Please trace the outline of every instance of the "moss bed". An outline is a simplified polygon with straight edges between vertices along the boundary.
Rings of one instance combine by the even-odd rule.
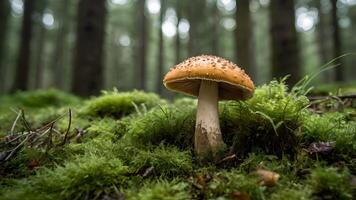
[[[289,90],[283,82],[273,81],[257,88],[253,97],[246,102],[224,101],[219,104],[220,123],[224,140],[228,147],[219,162],[200,162],[194,157],[193,145],[196,105],[196,100],[188,98],[181,98],[174,101],[167,101],[154,94],[139,91],[127,92],[110,91],[89,99],[82,99],[56,90],[25,92],[0,98],[0,199],[163,199],[293,199],[354,199],[356,195],[356,109],[354,105],[332,100],[325,102],[311,103],[305,95],[303,86]],[[276,185],[268,187],[260,183],[260,179],[254,172],[259,169],[269,170],[279,174],[280,178]]]

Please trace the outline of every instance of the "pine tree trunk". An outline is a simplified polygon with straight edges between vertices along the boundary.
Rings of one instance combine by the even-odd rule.
[[[177,22],[176,26],[177,32],[175,40],[175,63],[177,63],[178,64],[181,60],[181,54],[180,56],[181,47],[180,36],[179,29],[179,25],[181,18],[181,1],[177,1],[176,4],[177,20]]]
[[[333,58],[337,58],[337,57],[341,56],[341,47],[340,30],[338,21],[337,10],[337,0],[330,0],[332,5],[331,13],[332,17],[332,30],[333,52]],[[335,80],[338,81],[343,81],[344,79],[343,70],[344,72],[343,66],[342,59],[340,59],[336,62],[340,64],[339,66],[335,68]]]
[[[25,2],[24,0],[24,12],[23,16],[20,43],[18,58],[17,62],[15,78],[12,90],[13,93],[17,90],[27,90],[28,88],[30,63],[31,51],[31,43],[33,27],[33,14],[35,10],[35,6],[36,0],[29,0],[31,1],[26,0]]]
[[[165,1],[161,1],[160,17],[159,26],[159,36],[158,63],[158,67],[157,72],[158,76],[156,80],[156,90],[158,94],[162,94],[162,84],[164,69],[164,39],[163,35],[162,26],[164,20],[165,8]]]
[[[318,10],[318,16],[319,20],[317,25],[316,27],[318,39],[318,44],[319,54],[320,58],[321,66],[327,63],[330,58],[329,57],[327,53],[328,47],[327,42],[328,44],[329,39],[328,39],[326,23],[326,17],[327,17],[324,12],[323,14],[321,2],[319,1],[314,1],[316,2],[316,6]],[[327,82],[331,81],[331,75],[329,72],[331,71],[325,71],[323,77],[324,81]]]
[[[8,29],[7,29],[10,13],[10,4],[8,0],[3,0],[1,1],[0,2],[0,93],[4,91],[5,91],[6,68],[5,62],[4,61],[6,49],[6,41]]]
[[[43,53],[45,48],[45,44],[46,30],[41,20],[41,24],[39,24],[39,32],[36,52],[35,63],[35,87],[36,89],[41,88],[43,87],[44,69],[44,58]],[[43,8],[41,15],[42,17],[43,13],[44,9]]]
[[[236,0],[237,9],[235,15],[236,20],[235,39],[235,49],[237,64],[244,69],[254,80],[255,76],[255,72],[252,60],[253,46],[252,22],[249,6],[250,6],[249,0],[245,0],[241,1]]]
[[[289,74],[290,76],[287,82],[290,86],[293,85],[300,80],[301,76],[300,63],[298,41],[295,25],[294,0],[274,0],[270,2],[270,13],[271,31],[272,53],[272,76],[278,78],[283,77]]]
[[[212,25],[212,50],[211,50],[213,55],[219,55],[219,26],[220,20],[219,11],[216,4],[213,4],[212,13],[213,20]]]
[[[93,94],[97,94],[100,90],[102,85],[104,49],[103,51],[105,34],[106,14],[106,1],[88,0],[80,0],[78,6],[78,16],[76,40],[76,47],[74,61],[73,72],[72,91],[76,94],[82,96],[88,96]]]
[[[36,33],[33,38],[34,42],[33,47],[31,48],[33,53],[32,55],[34,62],[30,63],[32,64],[34,69],[34,73],[33,74],[35,78],[34,79],[30,79],[29,81],[34,83],[32,87],[30,88],[37,88],[35,89],[41,88],[44,86],[44,82],[45,64],[44,65],[45,59],[44,52],[46,52],[45,47],[47,32],[46,28],[42,21],[44,14],[46,8],[48,4],[48,0],[38,0],[36,7],[35,13],[39,16],[38,18],[34,23],[34,32]]]
[[[138,56],[138,64],[136,67],[136,74],[138,77],[138,88],[144,90],[146,89],[146,79],[147,59],[147,39],[149,38],[147,28],[147,18],[145,14],[145,0],[138,0],[138,5],[137,3],[138,9],[138,35],[139,33],[138,40],[137,50]]]
[[[188,11],[188,18],[190,25],[189,33],[188,50],[188,55],[191,56],[196,56],[204,53],[208,53],[205,49],[203,45],[207,36],[209,39],[208,31],[205,26],[206,24],[206,14],[205,16],[206,8],[206,1],[204,0],[195,0],[190,2],[189,6],[187,7]]]
[[[56,37],[54,52],[52,58],[52,65],[53,79],[54,86],[58,88],[63,89],[65,84],[65,72],[69,69],[67,68],[69,67],[64,65],[64,58],[67,41],[68,36],[69,24],[69,0],[63,0],[60,7],[58,11],[58,20],[59,25]]]

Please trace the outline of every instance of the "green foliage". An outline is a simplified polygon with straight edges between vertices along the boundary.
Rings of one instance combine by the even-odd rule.
[[[154,182],[155,181],[145,183],[143,187],[137,192],[138,191],[129,191],[127,197],[128,200],[182,200],[191,199],[191,198],[188,192],[188,184],[184,182],[182,182],[178,180],[174,180],[169,182],[165,180],[158,180],[160,181]]]
[[[158,97],[156,94],[150,93],[146,93],[141,91],[125,92],[120,92],[115,91],[111,92],[104,92],[103,95],[88,101],[86,105],[81,112],[84,115],[95,117],[102,117],[107,116],[116,118],[120,118],[128,115],[135,112],[135,111],[139,114],[146,112],[147,110],[160,104],[164,104],[166,102]]]
[[[335,168],[317,168],[312,171],[309,181],[311,185],[313,191],[313,195],[318,199],[352,199],[352,187],[350,181],[349,173],[345,170],[339,170]]]

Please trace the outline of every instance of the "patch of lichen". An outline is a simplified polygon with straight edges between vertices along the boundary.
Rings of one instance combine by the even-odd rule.
[[[306,97],[295,92],[289,92],[283,83],[275,81],[257,88],[253,98],[245,102],[220,102],[220,120],[224,141],[230,149],[230,153],[236,153],[236,158],[219,163],[199,163],[195,161],[192,147],[195,122],[196,100],[187,98],[177,100],[169,104],[154,95],[136,91],[131,93],[108,92],[81,105],[72,107],[72,126],[67,143],[45,152],[29,147],[20,152],[14,159],[7,163],[7,176],[0,176],[0,199],[108,199],[112,198],[141,199],[230,199],[248,197],[254,199],[317,199],[328,198],[351,199],[356,192],[351,182],[356,171],[356,164],[354,160],[356,127],[353,109],[319,115],[307,109],[308,101]],[[39,127],[62,114],[66,115],[55,124],[58,130],[65,131],[68,125],[67,107],[50,106],[37,112],[26,112],[28,120],[33,127]],[[254,172],[258,169],[272,170],[282,176],[274,188],[261,185],[258,177]],[[335,142],[334,152],[321,156],[311,155],[305,151],[312,142]],[[29,162],[41,159],[41,163],[30,170]],[[3,129],[10,130],[12,122]],[[16,113],[12,113],[12,119],[16,119]]]

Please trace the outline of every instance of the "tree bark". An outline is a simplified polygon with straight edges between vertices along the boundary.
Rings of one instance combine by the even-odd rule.
[[[64,58],[67,41],[69,29],[69,0],[63,0],[60,7],[58,11],[58,19],[59,23],[56,38],[54,51],[52,59],[52,63],[53,81],[55,87],[62,89],[64,88],[65,75],[64,71],[68,70],[68,67],[64,65]]]
[[[188,10],[188,18],[190,25],[189,33],[188,50],[188,55],[191,56],[196,56],[203,53],[207,53],[204,49],[203,45],[207,36],[206,36],[208,31],[205,27],[206,23],[204,23],[205,21],[206,1],[204,0],[193,0],[195,1],[191,1],[187,8]]]
[[[216,4],[214,2],[212,9],[212,15],[213,19],[212,28],[212,54],[215,55],[219,55],[219,26],[220,20],[219,11]]]
[[[43,87],[44,63],[44,58],[43,54],[45,47],[46,29],[42,23],[42,21],[41,19],[39,26],[39,31],[37,47],[36,51],[35,70],[35,88],[37,89]],[[42,17],[44,9],[43,9],[41,14],[41,18]]]
[[[337,57],[341,56],[341,47],[340,30],[338,21],[337,10],[337,0],[330,0],[332,5],[331,13],[332,17],[332,31],[333,51],[333,58],[337,58]],[[342,59],[340,59],[336,62],[340,64],[339,66],[335,68],[335,80],[338,81],[344,81],[344,77],[343,72],[344,71],[343,66]]]
[[[181,1],[177,1],[176,4],[177,21],[177,22],[176,26],[177,32],[175,40],[175,63],[179,64],[181,60],[180,56],[181,57],[180,53],[181,49],[181,45],[179,29],[179,25],[181,18]]]
[[[3,1],[0,1],[0,93],[5,90],[6,69],[5,63],[4,61],[6,49],[7,34],[8,30],[7,28],[10,14],[10,5],[9,1],[5,0],[1,0]]]
[[[237,62],[239,66],[246,70],[246,71],[254,80],[255,76],[255,72],[252,60],[253,46],[252,23],[250,11],[249,5],[250,6],[249,0],[244,0],[242,1],[236,0],[237,9],[235,15],[236,24],[235,35],[235,53]]]
[[[138,5],[137,3],[138,9],[138,35],[139,33],[138,40],[137,50],[138,56],[138,64],[136,67],[136,74],[139,78],[138,79],[138,88],[144,90],[146,89],[146,79],[147,59],[147,39],[149,38],[146,23],[147,25],[147,18],[145,12],[145,0],[138,0]]]
[[[14,83],[12,88],[12,92],[15,92],[17,90],[27,90],[28,88],[29,73],[30,65],[31,47],[31,43],[33,27],[33,14],[35,10],[35,6],[36,0],[28,0],[24,1],[24,12],[22,22],[22,26],[19,51],[17,62],[15,78]]]
[[[291,75],[287,81],[288,85],[292,86],[293,85],[300,80],[301,76],[300,63],[298,41],[295,25],[294,0],[274,0],[270,2],[270,13],[271,31],[272,53],[272,76],[278,78],[283,77],[287,75]]]
[[[33,39],[35,43],[31,49],[32,49],[34,61],[32,64],[34,69],[34,73],[33,73],[35,78],[31,80],[31,79],[28,81],[33,81],[34,84],[33,84],[32,88],[42,88],[44,84],[44,65],[45,59],[44,52],[46,52],[45,47],[47,31],[45,26],[42,21],[44,14],[46,8],[48,4],[48,0],[38,0],[37,3],[35,13],[39,16],[38,19],[34,22],[35,28],[34,32],[37,34],[35,34]]]
[[[74,61],[73,72],[72,91],[76,94],[82,96],[88,96],[93,94],[97,94],[100,90],[102,85],[104,49],[103,48],[105,35],[106,13],[106,1],[88,0],[80,0],[78,6],[78,17],[76,39],[76,47]]]
[[[162,85],[164,66],[164,39],[163,35],[162,26],[164,20],[165,8],[165,0],[161,1],[161,5],[159,21],[159,38],[158,59],[157,72],[158,76],[156,80],[156,90],[158,94],[162,94]]]
[[[316,27],[318,39],[318,44],[319,54],[320,58],[321,66],[327,63],[329,59],[328,52],[327,54],[328,47],[327,42],[329,41],[327,31],[328,33],[328,28],[326,22],[326,17],[327,17],[324,12],[323,14],[321,2],[319,1],[315,1],[317,10],[318,10],[318,23]],[[325,71],[323,77],[324,81],[327,82],[331,81],[331,75],[329,72],[331,71]]]

